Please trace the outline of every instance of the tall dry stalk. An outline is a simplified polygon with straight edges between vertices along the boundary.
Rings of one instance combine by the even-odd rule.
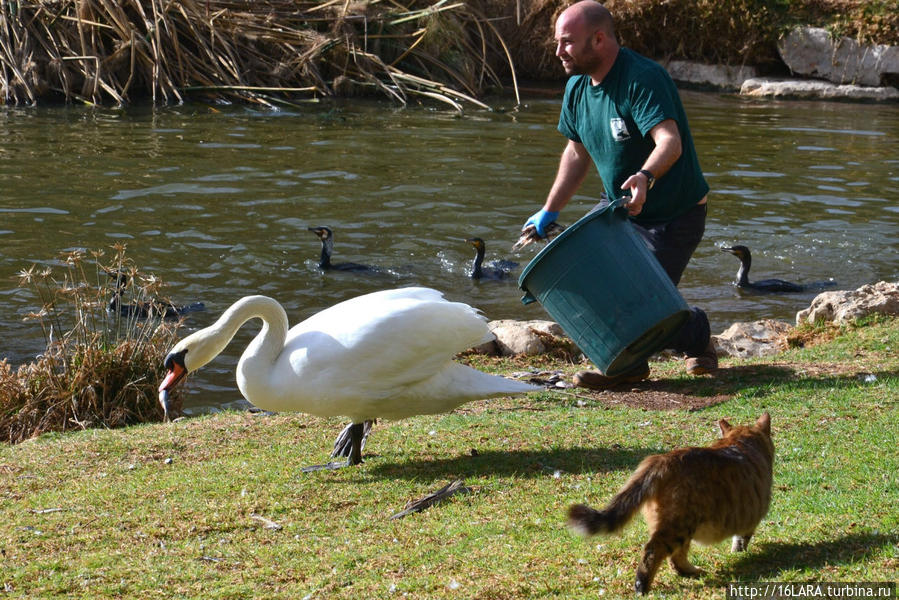
[[[211,96],[271,105],[337,95],[381,93],[404,103],[414,96],[434,98],[459,108],[462,102],[484,107],[477,97],[490,87],[502,87],[495,57],[499,56],[515,77],[510,55],[494,25],[467,2],[406,0],[409,4],[376,0],[335,1],[283,0],[178,0],[39,0],[31,2],[0,2],[0,104],[33,104],[47,97],[91,104],[123,104],[148,97],[156,104],[180,102],[188,97]]]
[[[36,359],[15,369],[5,361],[0,361],[0,440],[15,443],[46,432],[97,427],[116,427],[163,419],[156,391],[163,374],[162,364],[165,354],[175,340],[178,322],[166,321],[152,311],[122,311],[119,307],[150,306],[161,283],[155,278],[142,276],[125,255],[125,246],[118,245],[109,263],[102,263],[103,252],[92,253],[90,261],[81,250],[66,254],[52,267],[32,267],[21,272],[21,285],[32,289],[42,308],[26,317],[38,322],[44,334],[47,349]],[[143,284],[120,289],[120,273]]]

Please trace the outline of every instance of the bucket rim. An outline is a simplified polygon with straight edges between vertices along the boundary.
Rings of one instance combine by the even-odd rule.
[[[576,231],[600,216],[620,208],[620,214],[626,221],[627,217],[627,213],[622,204],[630,198],[620,198],[613,201],[599,208],[595,208],[579,219],[547,244],[539,253],[534,256],[522,271],[519,277],[518,282],[519,289],[526,293],[530,293],[525,284],[526,279],[530,273],[542,259],[563,243],[569,237],[575,234]]]

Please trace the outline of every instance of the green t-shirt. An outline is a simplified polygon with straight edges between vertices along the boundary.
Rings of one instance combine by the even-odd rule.
[[[596,165],[607,195],[612,199],[622,195],[621,184],[640,169],[655,145],[648,132],[665,119],[672,119],[677,123],[682,143],[682,154],[669,171],[657,179],[640,214],[633,219],[640,224],[653,224],[667,222],[687,212],[708,193],[709,187],[701,171],[686,116],[675,84],[662,66],[622,46],[610,71],[599,85],[592,85],[589,75],[572,76],[567,82],[558,128],[561,133],[570,139],[584,145]]]

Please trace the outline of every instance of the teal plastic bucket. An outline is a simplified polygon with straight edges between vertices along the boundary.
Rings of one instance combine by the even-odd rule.
[[[625,372],[664,347],[677,333],[689,316],[687,304],[628,219],[621,199],[587,214],[554,239],[530,261],[519,278],[519,286],[525,293],[521,301],[526,304],[538,301],[592,362],[605,374],[611,376]]]

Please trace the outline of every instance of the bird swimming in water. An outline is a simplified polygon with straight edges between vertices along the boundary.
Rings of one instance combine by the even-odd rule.
[[[258,408],[270,411],[300,412],[322,417],[345,416],[350,418],[351,453],[346,461],[306,468],[310,470],[361,464],[364,423],[378,418],[393,419],[448,412],[463,403],[479,399],[520,394],[541,389],[531,384],[485,373],[452,360],[457,353],[493,339],[483,315],[467,304],[445,300],[441,292],[429,288],[409,287],[374,292],[338,303],[289,328],[287,314],[281,305],[272,298],[257,295],[244,297],[228,308],[215,323],[184,338],[172,348],[163,362],[167,373],[159,389],[159,400],[166,415],[171,390],[188,374],[205,365],[222,352],[243,324],[254,318],[262,319],[262,329],[247,347],[236,366],[237,385],[244,397]]]
[[[478,237],[473,237],[465,240],[465,242],[471,244],[476,250],[476,255],[473,261],[470,276],[473,279],[491,279],[496,280],[508,278],[511,274],[511,270],[518,266],[518,263],[504,260],[494,261],[485,267],[483,263],[485,255],[485,243],[483,239]]]
[[[721,250],[733,254],[739,258],[741,262],[737,275],[737,279],[734,284],[739,288],[766,293],[796,293],[814,290],[835,285],[835,281],[817,282],[803,285],[779,279],[767,279],[750,282],[748,276],[752,261],[750,249],[743,245],[737,245],[730,247],[722,247]]]
[[[203,302],[196,302],[183,306],[177,306],[167,301],[156,298],[149,301],[137,302],[123,302],[122,297],[131,280],[131,276],[121,271],[107,271],[107,275],[116,278],[116,286],[112,297],[107,305],[107,313],[112,314],[118,314],[130,318],[134,318],[142,320],[154,317],[159,317],[169,320],[176,320],[188,313],[206,310]]]
[[[354,272],[379,272],[379,268],[363,264],[349,262],[341,263],[331,263],[333,248],[333,232],[328,226],[320,226],[318,227],[309,227],[308,230],[314,233],[321,240],[321,253],[318,268],[322,270],[332,270]]]

